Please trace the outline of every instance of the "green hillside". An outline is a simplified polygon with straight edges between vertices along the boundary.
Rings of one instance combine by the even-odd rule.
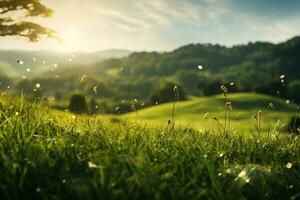
[[[89,102],[93,102],[103,109],[96,114],[107,113],[115,114],[115,107],[127,107],[117,111],[124,113],[130,111],[130,102],[136,98],[143,102],[145,107],[153,106],[158,98],[160,102],[169,102],[172,97],[172,88],[176,85],[181,88],[182,96],[193,96],[204,97],[219,94],[221,85],[226,86],[230,92],[254,92],[279,97],[299,104],[300,100],[299,89],[300,91],[299,68],[300,61],[298,54],[300,47],[300,37],[295,37],[287,41],[276,44],[261,42],[257,42],[229,47],[209,44],[190,44],[168,52],[134,52],[127,56],[119,58],[116,55],[126,55],[126,52],[113,51],[105,56],[111,56],[115,53],[116,58],[101,60],[100,52],[96,53],[76,55],[66,54],[61,58],[61,54],[52,52],[51,54],[43,53],[51,60],[45,60],[47,64],[43,64],[44,59],[41,51],[39,56],[35,57],[35,63],[32,59],[33,55],[22,52],[13,56],[6,56],[7,52],[0,52],[0,60],[11,59],[7,62],[0,62],[0,74],[1,89],[11,88],[7,91],[14,95],[23,92],[30,99],[47,97],[56,99],[56,107],[65,109],[65,102],[68,102],[71,95],[78,92],[87,97]],[[13,78],[9,82],[2,72],[14,73],[9,63],[14,63],[14,69],[20,70],[17,77]],[[28,73],[27,68],[30,63],[41,64],[44,66],[36,66]],[[19,66],[16,62],[17,58],[23,60],[24,64]],[[41,86],[37,94],[34,90],[37,83]],[[80,82],[82,77],[87,77],[85,82]],[[97,95],[92,89],[98,88]],[[61,61],[68,62],[61,65]],[[67,61],[71,58],[72,62]]]
[[[266,131],[269,126],[274,125],[278,123],[278,128],[284,128],[292,116],[300,112],[299,110],[299,106],[287,102],[281,99],[264,95],[252,93],[236,93],[228,95],[232,102],[233,109],[230,113],[230,122],[234,131],[243,132],[249,132],[249,130],[255,128],[255,121],[252,116],[257,114],[260,109],[262,112],[262,130]],[[220,95],[216,96],[199,98],[195,97],[190,100],[176,103],[175,110],[175,120],[177,124],[182,127],[189,127],[202,130],[217,129],[219,126],[217,121],[212,118],[216,117],[223,125],[225,122],[225,105],[226,101],[224,97]],[[140,118],[152,121],[155,124],[167,124],[168,120],[171,120],[173,107],[173,103],[168,103],[166,104],[158,105],[138,111]],[[136,113],[131,113],[123,115],[124,118],[129,119],[136,118]],[[271,108],[270,103],[272,103],[275,108]],[[204,118],[206,114],[207,119]],[[229,115],[228,117],[228,123],[229,121]]]
[[[174,130],[149,127],[144,123],[113,120],[109,122],[103,117],[76,116],[70,113],[53,111],[36,103],[30,104],[19,98],[9,98],[0,96],[0,199],[232,199],[238,196],[243,199],[276,199],[295,198],[300,188],[299,176],[300,148],[299,138],[271,131],[269,135],[248,134],[239,131],[235,133],[231,131],[225,134],[213,133],[208,130],[204,132],[178,128]],[[247,94],[232,95],[233,101],[241,112],[244,108],[245,102],[249,102],[254,111],[261,107],[270,100],[274,100],[274,104],[287,113],[293,110],[292,106],[286,105],[281,101],[264,96]],[[219,109],[210,108],[206,105],[222,106],[222,98],[218,97],[196,99],[182,103],[182,114],[194,113],[195,118],[203,118],[201,112],[207,111],[214,112]],[[140,111],[141,115],[163,118],[163,114],[168,115],[170,106],[168,104]],[[258,100],[259,104],[251,104]],[[280,117],[285,113],[279,112]],[[198,121],[191,116],[191,120]]]

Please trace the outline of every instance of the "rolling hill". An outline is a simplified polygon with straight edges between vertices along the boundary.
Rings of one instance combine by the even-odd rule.
[[[232,130],[240,132],[249,132],[250,129],[255,130],[255,121],[252,116],[257,115],[258,111],[262,110],[262,118],[261,127],[262,131],[267,131],[268,127],[276,125],[278,129],[284,129],[292,116],[300,113],[299,106],[274,97],[252,93],[237,93],[228,95],[232,102],[233,108],[230,112],[230,121]],[[178,126],[183,127],[188,127],[203,130],[218,130],[218,126],[222,129],[219,124],[214,118],[216,117],[222,125],[224,125],[225,115],[224,110],[226,101],[223,96],[217,95],[218,96],[205,97],[201,98],[195,97],[190,100],[176,103],[175,110],[175,121]],[[122,118],[127,119],[144,120],[148,121],[157,126],[163,125],[163,126],[167,125],[168,120],[171,120],[173,103],[165,103],[167,104],[158,105],[140,110],[136,113],[131,113],[122,115]],[[227,125],[229,120],[227,119]]]

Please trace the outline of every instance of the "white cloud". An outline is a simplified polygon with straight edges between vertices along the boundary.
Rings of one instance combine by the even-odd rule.
[[[206,43],[208,42],[229,45],[243,43],[250,41],[264,40],[276,42],[281,41],[300,33],[300,29],[298,23],[300,19],[299,15],[283,19],[278,19],[257,16],[248,12],[243,12],[230,4],[223,0],[204,0],[200,1],[182,0],[74,0],[45,0],[46,3],[55,10],[55,15],[49,19],[43,20],[44,24],[58,30],[68,37],[68,42],[63,49],[76,51],[87,50],[91,51],[110,48],[122,48],[136,50],[169,50],[190,43]],[[56,50],[60,48],[57,44],[44,40],[40,43],[36,44],[27,44],[20,39],[10,38],[0,38],[2,48],[6,48],[49,49]]]

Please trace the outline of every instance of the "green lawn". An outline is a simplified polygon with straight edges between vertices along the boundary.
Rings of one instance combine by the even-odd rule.
[[[254,130],[256,122],[253,118],[253,115],[257,115],[258,111],[262,110],[261,126],[261,130],[267,132],[269,127],[271,128],[277,126],[278,130],[284,131],[288,122],[290,121],[291,117],[300,113],[299,107],[295,104],[287,103],[283,100],[269,96],[251,93],[238,93],[234,94],[229,94],[229,97],[232,102],[233,109],[230,113],[230,121],[229,119],[229,112],[227,116],[227,124],[230,122],[232,131],[243,133],[248,133]],[[207,130],[216,129],[220,126],[218,122],[212,118],[216,117],[224,126],[225,120],[225,105],[226,101],[224,97],[220,95],[216,96],[199,98],[193,98],[190,100],[176,103],[175,110],[175,120],[177,125],[183,127],[188,127],[203,131]],[[173,103],[168,103],[148,108],[138,111],[140,118],[148,121],[155,125],[160,124],[167,124],[168,120],[171,120],[172,114]],[[136,119],[136,113],[130,113],[121,116],[126,119]],[[275,108],[270,108],[269,103],[273,104]],[[206,114],[207,119],[203,119]]]
[[[300,189],[300,145],[299,136],[283,134],[273,131],[269,134],[247,134],[241,131],[218,132],[200,131],[182,128],[175,126],[175,130],[168,128],[165,123],[158,128],[147,126],[145,121],[131,119],[127,121],[114,119],[112,123],[104,117],[75,116],[69,113],[54,111],[36,104],[28,103],[21,99],[0,97],[0,199],[285,199],[298,198]],[[224,102],[221,98],[210,97],[182,103],[181,107],[176,109],[176,119],[181,120],[190,113],[195,117],[190,117],[191,122],[203,122],[203,112],[211,112],[212,116],[222,117],[222,106]],[[251,118],[251,111],[245,111],[251,107],[254,112],[264,107],[270,97],[252,95],[253,98],[257,98],[262,105],[255,104],[244,107],[246,102],[255,102],[249,94],[232,95],[234,110],[232,116],[237,112],[246,112],[242,116]],[[141,116],[158,117],[157,122],[161,119],[167,120],[170,112],[170,106],[166,104],[139,112]],[[286,117],[293,108],[276,99],[272,99],[275,106],[282,107]],[[279,118],[284,113],[278,112]]]

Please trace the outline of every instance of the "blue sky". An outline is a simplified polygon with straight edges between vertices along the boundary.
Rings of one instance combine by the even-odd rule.
[[[43,0],[45,4],[54,9],[55,15],[48,19],[39,19],[38,22],[56,29],[64,40],[64,44],[59,44],[55,41],[44,39],[36,44],[31,44],[20,38],[0,38],[1,49],[16,49],[37,50],[42,49],[64,51],[94,51],[114,48],[134,50],[156,50],[161,51],[170,50],[189,43],[217,43],[230,46],[251,41],[261,41],[280,42],[300,34],[300,0],[83,0]]]

